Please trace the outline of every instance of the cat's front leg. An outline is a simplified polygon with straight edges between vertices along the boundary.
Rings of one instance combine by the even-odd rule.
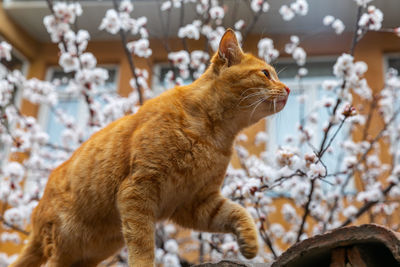
[[[254,221],[247,211],[241,206],[224,197],[219,192],[207,193],[204,197],[196,199],[195,202],[180,208],[175,212],[172,218],[175,222],[183,226],[206,232],[217,232],[232,233],[236,235],[242,255],[248,258],[252,258],[256,256],[258,251],[258,237],[256,227]]]
[[[128,262],[130,267],[150,267],[155,266],[154,256],[155,244],[154,236],[155,226],[155,222],[154,209],[156,205],[154,200],[155,192],[151,191],[152,186],[148,184],[150,181],[143,180],[139,181],[132,179],[126,179],[121,185],[117,195],[117,203],[120,214],[122,225],[122,230],[128,251]]]

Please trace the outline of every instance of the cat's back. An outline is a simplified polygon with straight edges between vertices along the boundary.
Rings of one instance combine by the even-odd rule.
[[[50,176],[50,180],[57,180],[57,184],[64,185],[68,190],[71,186],[81,187],[87,185],[94,184],[93,180],[102,181],[101,184],[117,183],[115,180],[122,179],[128,175],[130,168],[130,162],[132,155],[132,145],[137,137],[146,147],[146,137],[152,136],[161,129],[171,131],[171,126],[179,122],[170,120],[176,117],[177,110],[174,98],[177,93],[172,90],[148,101],[141,107],[137,113],[125,116],[111,123],[94,134],[76,150],[70,158],[54,170]],[[151,138],[153,141],[158,138]]]
[[[52,195],[56,194],[71,199],[77,197],[87,197],[91,194],[95,195],[116,186],[116,179],[120,179],[129,172],[129,165],[122,162],[128,162],[129,154],[126,145],[137,124],[135,115],[129,115],[113,122],[108,125],[94,134],[75,151],[70,158],[52,171],[45,191],[44,198],[48,195]]]

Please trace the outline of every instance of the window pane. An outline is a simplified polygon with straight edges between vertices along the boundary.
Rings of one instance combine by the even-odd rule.
[[[297,99],[300,95],[300,91],[292,89],[290,96],[287,101],[285,108],[279,113],[275,117],[273,122],[275,125],[274,137],[275,141],[274,142],[277,147],[285,146],[286,141],[289,137],[293,137],[296,135],[299,124],[300,105]]]
[[[48,116],[48,120],[46,128],[46,131],[49,135],[49,142],[52,144],[61,144],[61,139],[62,133],[65,128],[63,124],[58,121],[58,118],[54,111],[55,110],[50,110]],[[78,118],[78,113],[79,103],[78,99],[70,99],[66,100],[60,100],[57,105],[57,108],[61,109],[64,113],[72,117],[73,118]]]
[[[389,68],[393,68],[400,72],[400,56],[393,56],[388,59],[388,64]]]

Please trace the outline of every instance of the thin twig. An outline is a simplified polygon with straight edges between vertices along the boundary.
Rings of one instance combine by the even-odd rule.
[[[298,232],[296,240],[298,243],[303,232],[304,226],[308,215],[310,211],[309,207],[312,200],[313,190],[314,192],[315,183],[316,179],[315,178],[311,180],[311,186],[310,191],[308,195],[308,199],[306,204],[304,208],[305,211],[303,215],[302,219]]]
[[[243,42],[244,44],[246,40],[248,36],[248,35],[251,31],[255,25],[262,14],[263,13],[263,9],[262,6],[265,2],[265,0],[263,0],[262,4],[260,5],[260,9],[253,18],[253,19],[250,24],[246,29],[245,33],[243,35]]]
[[[265,230],[263,222],[261,219],[261,215],[259,211],[259,203],[257,202],[255,206],[256,211],[258,216],[260,220],[260,235],[271,251],[275,260],[278,256],[277,257],[277,253],[274,248],[272,242],[270,238]]]
[[[327,150],[330,146],[337,135],[341,129],[345,122],[348,117],[346,115],[343,119],[335,132],[328,142],[328,143],[321,153],[321,158],[323,155]]]
[[[355,30],[353,36],[352,42],[350,50],[350,53],[353,57],[354,53],[354,52],[357,42],[360,41],[358,33],[359,25],[358,23],[362,13],[363,8],[364,7],[360,5],[358,8],[357,13],[355,26]]]

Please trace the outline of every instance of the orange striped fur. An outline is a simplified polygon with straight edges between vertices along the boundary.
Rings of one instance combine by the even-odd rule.
[[[157,221],[169,219],[182,226],[202,231],[232,233],[237,236],[241,253],[248,258],[254,257],[258,251],[257,231],[253,220],[244,208],[223,197],[220,190],[231,156],[234,139],[240,130],[283,108],[288,94],[271,66],[251,55],[243,53],[232,30],[227,30],[221,41],[219,50],[212,59],[212,63],[205,73],[191,85],[174,88],[145,103],[136,114],[123,117],[96,133],[87,141],[64,163],[52,172],[43,196],[32,216],[32,231],[27,245],[13,267],[36,267],[46,262],[49,267],[94,266],[115,253],[126,243],[128,249],[130,266],[154,266],[154,228]],[[266,77],[265,70],[269,73],[270,77]]]

